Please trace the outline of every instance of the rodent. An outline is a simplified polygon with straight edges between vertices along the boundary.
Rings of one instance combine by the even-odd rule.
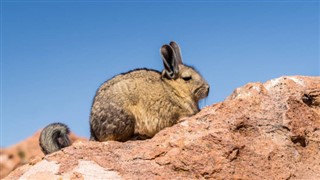
[[[41,132],[39,140],[39,144],[44,154],[49,154],[53,152],[57,151],[63,148],[71,145],[71,142],[68,136],[70,132],[69,128],[65,124],[61,123],[52,123],[45,127]]]
[[[101,85],[96,93],[92,104],[90,118],[90,131],[91,135],[90,140],[97,141],[109,141],[107,140],[125,141],[133,139],[144,139],[152,137],[161,130],[177,123],[180,118],[193,115],[200,111],[198,101],[208,96],[209,90],[209,85],[199,73],[193,68],[182,63],[180,47],[177,43],[172,41],[169,45],[165,44],[160,49],[160,53],[163,61],[164,67],[162,72],[150,69],[137,69],[124,73],[115,76]],[[42,131],[40,139],[40,145],[44,153],[48,154],[60,149],[66,144],[58,144],[61,142],[70,142],[67,135],[63,134],[69,128],[66,126],[56,126],[49,125]],[[65,141],[58,138],[54,139],[53,133],[47,133],[58,129]]]

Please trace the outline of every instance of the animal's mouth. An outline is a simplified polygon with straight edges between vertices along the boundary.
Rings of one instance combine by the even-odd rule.
[[[209,93],[209,89],[210,89],[208,85],[205,85],[201,86],[195,90],[195,95],[199,101],[200,100],[203,99],[207,97]]]

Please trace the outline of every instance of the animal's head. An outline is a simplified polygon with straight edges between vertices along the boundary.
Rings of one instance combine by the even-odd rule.
[[[162,73],[162,79],[170,85],[174,90],[177,95],[181,97],[190,97],[194,102],[198,103],[202,99],[208,96],[209,90],[209,85],[199,73],[193,68],[189,66],[183,64],[181,56],[180,46],[175,42],[170,42],[169,46],[166,44],[161,47],[160,51],[163,61],[164,65],[164,69]]]

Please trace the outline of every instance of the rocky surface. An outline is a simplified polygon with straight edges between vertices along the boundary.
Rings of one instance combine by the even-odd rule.
[[[44,156],[39,145],[39,138],[41,130],[37,132],[32,136],[17,144],[7,148],[0,148],[0,178],[2,178],[6,176],[13,170],[22,165],[35,161],[41,160]],[[70,138],[72,142],[79,140],[85,141],[85,139],[77,136],[71,133]]]
[[[106,179],[202,179],[210,178],[215,179],[320,179],[320,77],[291,76],[274,79],[264,83],[250,83],[237,89],[224,101],[205,108],[195,116],[181,120],[178,124],[163,130],[151,139],[140,141],[117,142],[111,141],[102,143],[96,142],[78,142],[69,147],[40,159],[36,162],[27,164],[15,170],[5,179],[15,179],[19,178],[32,179],[93,179],[97,178]]]

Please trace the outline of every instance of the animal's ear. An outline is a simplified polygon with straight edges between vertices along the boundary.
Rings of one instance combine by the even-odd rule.
[[[176,59],[178,64],[182,64],[182,60],[181,51],[179,46],[176,42],[172,41],[171,40],[170,45],[173,49],[176,55]]]
[[[176,79],[178,76],[179,71],[177,59],[174,51],[172,47],[168,45],[163,45],[160,50],[161,55],[163,60],[164,66],[164,71],[166,76],[170,79]]]

